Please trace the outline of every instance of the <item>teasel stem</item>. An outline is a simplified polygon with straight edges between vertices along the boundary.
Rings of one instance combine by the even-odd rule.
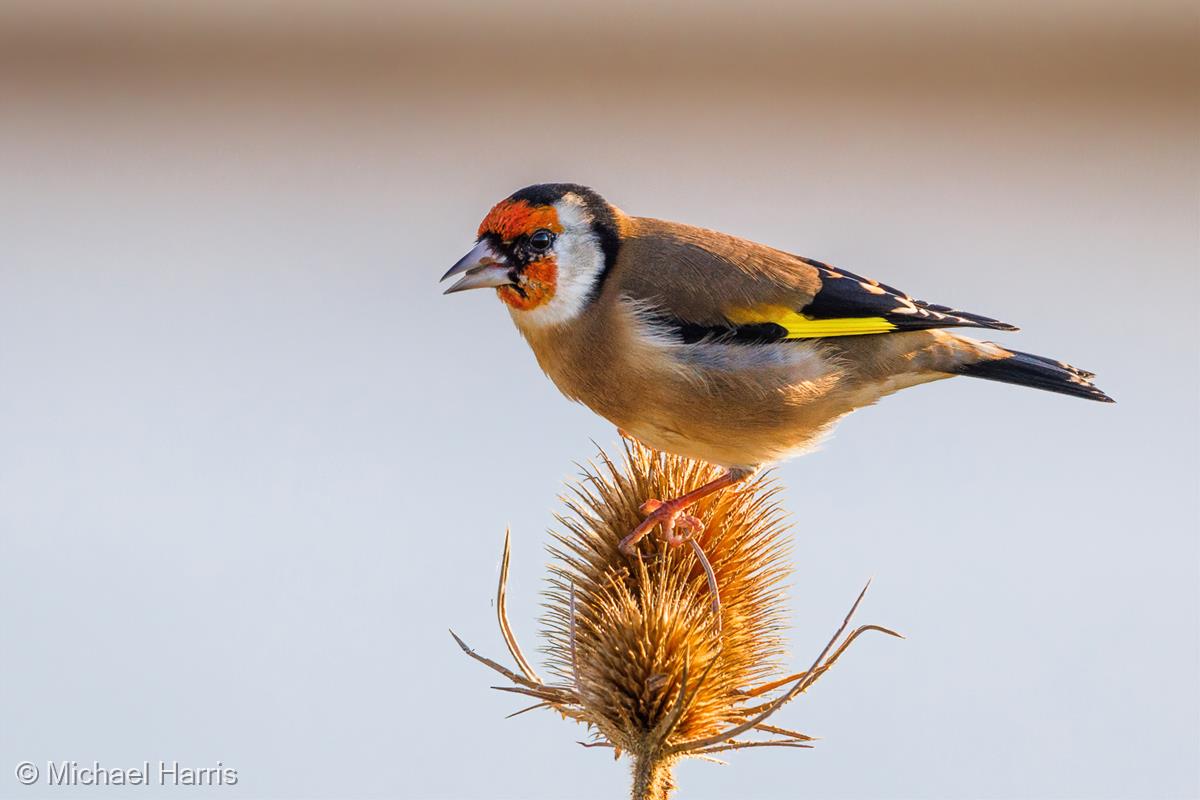
[[[631,790],[631,800],[667,800],[675,787],[672,776],[673,759],[663,757],[661,753],[647,753],[643,754],[633,753],[633,778]]]

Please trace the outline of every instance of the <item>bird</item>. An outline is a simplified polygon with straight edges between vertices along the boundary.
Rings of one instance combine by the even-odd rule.
[[[956,376],[970,376],[1105,402],[1114,401],[1091,382],[1095,375],[1059,361],[961,335],[953,327],[1015,332],[1016,327],[996,319],[918,300],[888,285],[827,264],[721,232],[653,218],[628,215],[589,188],[575,183],[546,183],[524,187],[493,206],[477,229],[475,246],[441,277],[461,276],[445,293],[492,287],[546,375],[567,398],[579,402],[652,449],[706,462],[722,469],[716,478],[681,497],[648,499],[641,508],[644,518],[620,543],[621,551],[632,556],[641,540],[657,527],[669,545],[679,545],[701,526],[686,510],[699,500],[749,478],[762,468],[813,449],[845,415],[902,389]]]

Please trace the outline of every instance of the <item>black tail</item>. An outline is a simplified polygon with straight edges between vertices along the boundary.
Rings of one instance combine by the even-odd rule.
[[[956,370],[958,374],[1041,389],[1103,402],[1116,402],[1092,384],[1093,373],[1087,372],[1056,360],[1021,352],[1004,350],[1008,355],[1000,358],[985,360],[959,366]]]

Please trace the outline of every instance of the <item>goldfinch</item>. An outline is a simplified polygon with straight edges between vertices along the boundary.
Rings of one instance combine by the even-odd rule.
[[[1059,361],[1012,350],[948,331],[955,327],[1011,331],[1017,328],[991,318],[920,301],[888,286],[823,263],[715,231],[623,213],[586,186],[557,183],[525,187],[494,206],[479,225],[476,246],[442,277],[462,276],[445,293],[493,287],[544,371],[566,397],[581,403],[650,447],[725,467],[722,476],[683,497],[646,501],[646,519],[620,543],[626,554],[656,525],[670,544],[680,544],[699,522],[683,512],[697,500],[747,478],[762,466],[809,449],[843,416],[901,389],[962,374],[1112,403],[1092,382],[1093,375]]]

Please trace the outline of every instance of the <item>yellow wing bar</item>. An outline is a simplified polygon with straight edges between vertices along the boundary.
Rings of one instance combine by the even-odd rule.
[[[771,323],[786,329],[788,339],[817,338],[886,333],[897,330],[898,326],[881,317],[870,317],[815,319],[784,306],[761,306],[751,309],[735,309],[726,313],[726,317],[735,324],[742,325]]]

